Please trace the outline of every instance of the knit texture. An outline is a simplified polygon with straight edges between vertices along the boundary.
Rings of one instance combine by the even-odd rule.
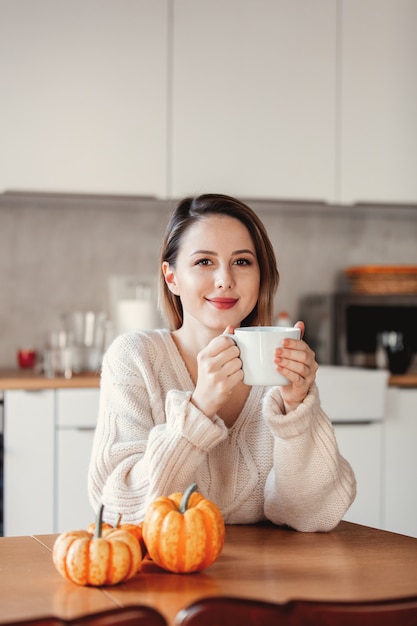
[[[103,502],[106,522],[115,523],[120,513],[124,522],[142,522],[147,507],[156,497],[184,491],[191,483],[196,482],[201,493],[219,506],[226,523],[249,524],[267,519],[277,524],[284,524],[302,531],[329,531],[339,522],[355,497],[356,481],[350,465],[339,453],[331,422],[321,409],[317,387],[313,386],[302,404],[286,415],[279,387],[252,387],[244,408],[234,425],[229,430],[219,417],[209,418],[189,401],[195,386],[168,329],[147,331],[135,331],[119,336],[109,348],[103,360],[99,416],[95,434],[88,480],[91,503],[95,511]]]

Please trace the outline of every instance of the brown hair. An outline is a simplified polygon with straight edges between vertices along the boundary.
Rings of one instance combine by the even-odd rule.
[[[279,275],[274,250],[262,221],[251,208],[242,202],[232,197],[219,194],[205,194],[194,198],[190,197],[180,201],[170,218],[161,249],[160,262],[159,304],[161,311],[167,319],[171,330],[179,329],[183,322],[183,311],[180,297],[172,293],[167,286],[162,269],[162,263],[166,260],[174,269],[183,237],[188,228],[197,221],[211,214],[217,214],[226,215],[237,219],[247,228],[254,244],[260,271],[260,287],[258,301],[251,313],[242,321],[242,325],[273,325],[273,315],[274,297],[279,281]]]

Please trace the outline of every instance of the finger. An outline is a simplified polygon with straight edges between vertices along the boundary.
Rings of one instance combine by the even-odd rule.
[[[294,326],[295,328],[299,328],[301,332],[300,337],[302,339],[304,335],[305,331],[305,326],[304,322],[298,320]]]
[[[211,340],[210,342],[202,352],[204,352],[209,356],[214,357],[220,354],[224,351],[231,347],[236,347],[236,343],[229,337],[224,335],[220,335]]]
[[[313,362],[314,359],[310,353],[305,348],[301,349],[298,348],[294,349],[289,347],[287,348],[277,348],[274,355],[274,360],[284,360],[287,362],[293,361],[298,362],[305,364],[309,362]]]
[[[313,382],[318,366],[314,359],[310,359],[306,357],[301,359],[296,355],[305,354],[298,352],[294,352],[291,358],[286,358],[286,356],[278,356],[273,360],[280,373],[287,377],[287,373],[293,372],[295,376],[297,376],[309,381],[310,383]]]

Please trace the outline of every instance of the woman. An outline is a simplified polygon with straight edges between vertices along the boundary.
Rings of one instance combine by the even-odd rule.
[[[158,496],[184,490],[195,481],[202,494],[220,507],[226,523],[255,523],[266,519],[304,531],[327,531],[336,526],[355,497],[355,478],[349,465],[339,453],[330,421],[321,409],[315,379],[317,367],[314,354],[303,340],[287,339],[283,347],[275,351],[275,366],[291,383],[284,387],[250,387],[244,384],[238,347],[223,332],[231,333],[240,325],[272,325],[274,297],[278,282],[275,255],[263,224],[248,206],[229,196],[209,194],[180,201],[168,225],[161,252],[160,283],[161,305],[171,329],[129,332],[116,338],[103,359],[100,408],[89,474],[90,501],[95,510],[103,502],[106,521],[113,523],[121,513],[125,522],[140,522],[149,503]],[[298,322],[303,333],[305,324]]]

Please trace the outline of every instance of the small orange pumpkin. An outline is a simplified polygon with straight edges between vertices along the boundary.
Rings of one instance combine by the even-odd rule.
[[[130,533],[136,538],[140,545],[140,548],[142,552],[142,558],[144,558],[147,551],[143,538],[142,527],[142,523],[138,524],[130,524],[132,523],[121,524],[122,519],[122,515],[120,513],[116,526],[103,522],[101,526],[102,530],[102,536],[105,537],[108,530],[114,530],[114,528],[118,528],[121,530],[125,530]],[[96,522],[91,522],[87,527],[88,533],[94,534],[97,526]]]
[[[52,556],[55,567],[63,577],[77,584],[94,586],[113,585],[130,578],[136,574],[143,557],[140,545],[136,538],[130,532],[117,528],[108,529],[102,535],[102,523],[103,505],[99,511],[94,536],[86,530],[70,531],[59,535],[54,544]]]
[[[115,527],[125,531],[131,533],[138,542],[140,546],[142,554],[142,559],[146,555],[147,549],[143,538],[143,534],[142,523],[138,524],[130,523],[127,523],[119,525]],[[107,530],[103,534],[103,536],[106,536]]]
[[[225,535],[225,526],[221,512],[215,504],[196,492],[198,486],[194,483],[183,494],[175,493],[167,497],[158,497],[147,509],[143,524],[143,536],[149,555],[157,565],[167,570],[178,573],[200,571],[207,568],[215,562],[220,555],[223,547]]]
[[[143,538],[142,527],[142,523],[138,524],[129,523],[121,524],[122,515],[120,513],[117,523],[115,527],[108,523],[104,522],[102,524],[102,536],[105,538],[107,531],[117,528],[129,532],[136,538],[140,545],[143,558],[145,555],[147,550]],[[96,526],[96,522],[91,522],[87,528],[87,531],[92,534],[96,533],[95,532]]]

